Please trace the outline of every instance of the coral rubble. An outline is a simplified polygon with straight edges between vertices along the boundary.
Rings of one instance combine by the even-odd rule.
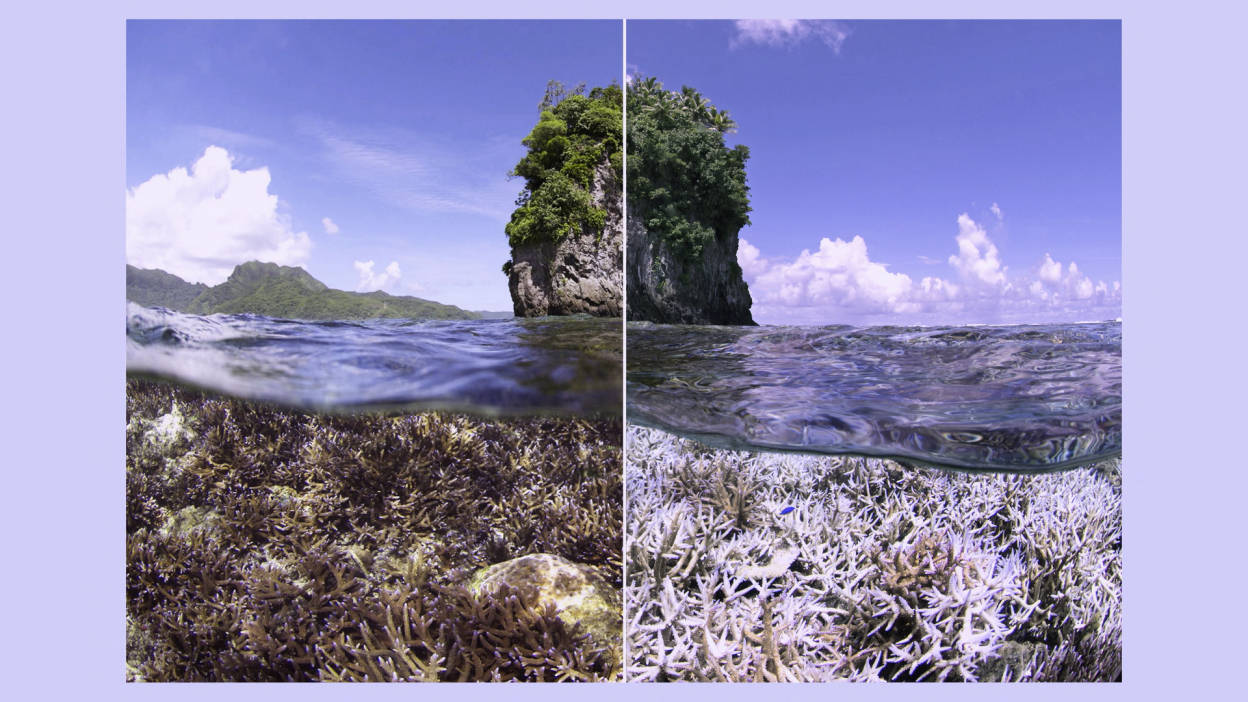
[[[127,680],[530,680],[539,681],[620,679],[618,642],[560,614],[530,586],[505,584],[475,593],[467,585],[474,570],[528,554],[544,553],[566,558],[617,589],[621,584],[621,426],[618,419],[536,418],[489,420],[440,413],[319,415],[281,409],[132,378],[127,381],[127,568]]]
[[[989,680],[1121,680],[1121,459],[1067,472],[1032,476],[952,473],[876,459],[716,451],[663,432],[629,425],[626,446],[626,676],[630,681]]]

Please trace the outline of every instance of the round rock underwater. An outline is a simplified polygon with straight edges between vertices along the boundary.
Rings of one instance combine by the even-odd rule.
[[[1121,458],[1112,458],[1064,472],[1029,475],[959,472],[909,466],[889,459],[716,450],[657,429],[628,425],[626,441],[628,511],[626,529],[626,677],[631,681],[1121,681],[1122,657]]]
[[[218,396],[135,377],[127,379],[126,476],[126,680],[138,681],[545,681],[622,679],[620,636],[579,621],[525,582],[505,582],[475,590],[469,587],[474,575],[494,564],[539,554],[573,564],[608,600],[621,587],[622,475],[620,418],[541,417],[486,419],[454,414],[314,414]]]

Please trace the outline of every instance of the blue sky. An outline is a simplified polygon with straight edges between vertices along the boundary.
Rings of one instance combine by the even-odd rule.
[[[1120,317],[1121,311],[1121,80],[1121,42],[1118,22],[872,21],[827,22],[628,21],[628,72],[656,76],[671,90],[687,83],[732,115],[740,127],[728,140],[750,146],[751,225],[742,230],[741,261],[755,301],[754,317],[762,323],[825,323],[1074,321]]]
[[[236,263],[253,258],[300,266],[333,288],[415,295],[471,309],[510,310],[511,303],[501,265],[510,255],[503,229],[523,181],[505,177],[525,150],[520,141],[532,127],[548,79],[602,86],[620,78],[622,45],[619,21],[261,21],[132,21],[127,24],[127,260],[142,267],[160,267],[192,280],[220,283]]]

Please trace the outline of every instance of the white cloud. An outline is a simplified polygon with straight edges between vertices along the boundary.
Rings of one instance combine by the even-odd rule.
[[[758,248],[751,245],[746,239],[742,238],[739,241],[737,256],[738,263],[741,267],[746,278],[752,278],[766,270],[768,265],[766,261],[760,258],[760,253]]]
[[[757,246],[740,239],[737,258],[752,293],[755,320],[765,323],[813,324],[842,323],[871,324],[897,323],[1036,322],[1104,319],[1122,316],[1120,283],[1094,282],[1072,262],[1064,266],[1048,255],[1033,271],[1011,279],[992,240],[966,213],[957,218],[958,232],[954,240],[959,252],[945,261],[957,276],[956,281],[928,275],[917,282],[903,272],[890,272],[885,264],[870,260],[865,240],[858,235],[847,241],[823,237],[817,251],[803,250],[795,260],[785,261],[764,258]]]
[[[754,272],[755,282],[751,289],[757,300],[764,304],[778,303],[790,306],[833,306],[852,309],[858,312],[878,312],[909,311],[908,297],[913,284],[909,276],[901,273],[890,273],[884,264],[870,261],[865,241],[856,235],[850,242],[822,238],[817,251],[804,250],[793,263],[768,265],[757,257],[757,249],[750,245],[738,249],[738,260],[744,271]]]
[[[1115,282],[1111,293],[1110,286],[1103,281],[1094,282],[1080,271],[1076,263],[1072,261],[1065,268],[1065,275],[1063,275],[1063,266],[1046,253],[1044,261],[1039,265],[1036,281],[1029,288],[1042,299],[1061,301],[1100,299],[1105,300],[1116,299],[1119,291],[1119,284]]]
[[[843,44],[850,32],[847,26],[839,22],[827,20],[774,20],[753,19],[735,21],[736,33],[732,40],[733,47],[754,43],[759,45],[777,47],[793,46],[809,39],[819,40],[839,54]]]
[[[1057,283],[1061,277],[1062,268],[1060,263],[1056,262],[1051,258],[1050,254],[1046,252],[1045,257],[1045,261],[1040,265],[1039,274],[1040,280],[1049,283]]]
[[[269,139],[255,135],[207,125],[186,125],[177,129],[187,133],[190,137],[203,143],[223,144],[226,149],[236,149],[234,155],[237,160],[238,155],[237,150],[256,150],[272,148],[276,145]]]
[[[990,210],[999,221],[1003,219],[1003,215],[1001,210],[997,203],[995,202],[990,206]]]
[[[271,180],[267,167],[243,171],[234,169],[232,157],[226,149],[211,145],[189,170],[180,166],[165,174],[156,175],[126,193],[126,261],[141,268],[160,268],[192,282],[215,284],[223,282],[237,264],[253,259],[286,265],[304,265],[313,244],[305,232],[293,232],[288,216],[279,213],[279,197],[267,191]]]
[[[329,234],[337,234],[340,230],[338,226],[328,217],[324,217],[322,220],[322,224],[326,233]]]
[[[965,280],[984,285],[995,286],[1004,284],[1006,279],[1005,270],[1001,265],[996,247],[988,237],[984,229],[963,212],[958,218],[959,232],[957,236],[958,253],[950,256],[948,260]]]
[[[398,262],[394,261],[387,265],[382,273],[375,273],[373,269],[375,264],[373,260],[365,262],[355,261],[354,266],[360,277],[356,288],[357,292],[370,292],[379,290],[398,281],[402,276]]]

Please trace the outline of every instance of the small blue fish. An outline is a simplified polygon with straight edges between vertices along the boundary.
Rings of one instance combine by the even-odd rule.
[[[783,515],[787,514],[796,508],[793,506],[788,506],[779,511],[779,515]]]

